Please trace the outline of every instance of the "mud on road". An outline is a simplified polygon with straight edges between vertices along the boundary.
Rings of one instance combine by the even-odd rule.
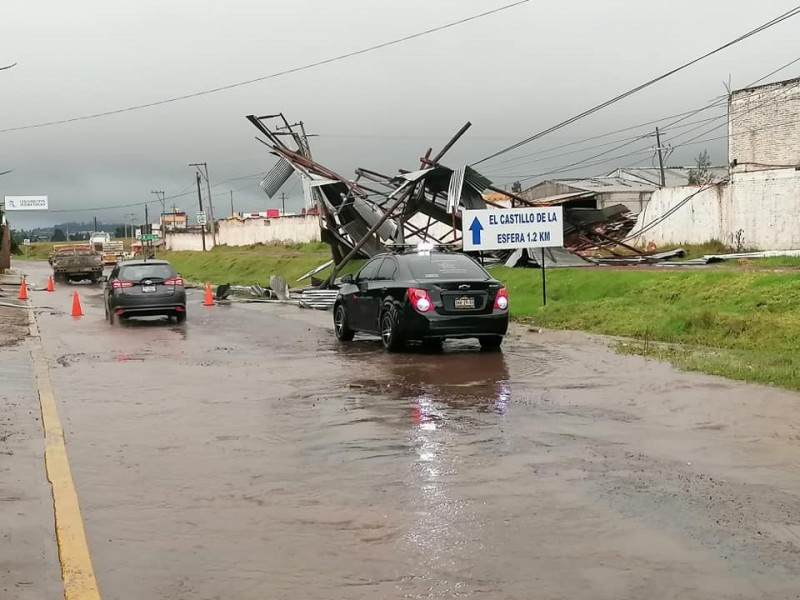
[[[23,308],[13,308],[4,306],[0,306],[0,347],[15,345],[28,335],[29,328],[28,319],[28,312]],[[0,303],[16,304],[16,301],[11,301],[5,295],[0,295]]]
[[[36,296],[33,302],[53,308],[38,315],[98,580],[104,597],[116,599],[408,598],[621,599],[797,598],[800,593],[800,443],[798,394],[676,371],[664,363],[613,354],[585,335],[516,330],[501,353],[482,353],[468,342],[448,343],[443,354],[384,354],[377,341],[366,338],[342,346],[333,339],[329,314],[284,307],[245,305],[203,307],[201,294],[191,293],[186,326],[146,319],[112,327],[104,321],[99,288],[64,286],[54,295]],[[75,321],[58,312],[79,288],[86,316]]]

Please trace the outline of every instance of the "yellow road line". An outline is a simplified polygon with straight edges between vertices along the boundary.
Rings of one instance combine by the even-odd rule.
[[[92,565],[77,494],[71,474],[64,436],[50,379],[48,366],[32,306],[29,305],[29,317],[30,333],[36,344],[32,351],[39,395],[45,441],[45,461],[48,479],[52,487],[54,506],[56,536],[62,573],[65,600],[101,600]]]

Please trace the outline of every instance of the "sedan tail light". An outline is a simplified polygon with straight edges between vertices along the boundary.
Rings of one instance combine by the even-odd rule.
[[[184,286],[184,282],[183,278],[179,277],[175,277],[173,278],[167,279],[163,281],[163,285],[168,286]]]
[[[134,283],[133,281],[121,280],[113,280],[111,283],[111,289],[119,289],[133,287]]]
[[[497,293],[494,304],[494,309],[501,310],[507,310],[509,306],[509,299],[508,292],[506,288],[501,288]]]
[[[430,295],[426,290],[414,288],[408,288],[408,297],[413,307],[419,312],[424,313],[433,310],[433,304]]]

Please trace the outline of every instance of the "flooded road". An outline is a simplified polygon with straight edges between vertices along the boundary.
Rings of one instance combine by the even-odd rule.
[[[330,314],[272,305],[203,306],[200,292],[191,292],[186,326],[149,319],[111,327],[104,320],[99,287],[61,285],[55,293],[33,292],[98,581],[105,600],[171,599],[490,598],[495,599],[800,598],[800,395],[676,371],[661,363],[614,355],[582,334],[515,332],[500,353],[481,353],[471,342],[447,343],[443,354],[385,354],[373,339],[338,345],[330,328]],[[48,265],[26,263],[30,282],[45,283]],[[68,316],[73,290],[79,290],[85,316],[75,320]]]

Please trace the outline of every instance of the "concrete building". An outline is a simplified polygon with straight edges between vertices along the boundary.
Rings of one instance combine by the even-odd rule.
[[[703,188],[695,186],[662,189],[653,194],[646,214],[640,214],[634,233],[639,232],[636,242],[641,245],[654,244],[658,246],[718,240],[733,248],[741,247],[768,250],[800,249],[800,221],[795,217],[800,211],[800,78],[731,92],[728,113],[730,182]]]
[[[734,91],[729,97],[729,157],[732,173],[741,173],[769,169],[794,168],[800,165],[800,78]]]
[[[620,204],[625,205],[632,213],[639,213],[644,209],[653,193],[659,187],[654,184],[617,177],[594,177],[592,178],[547,180],[539,183],[521,192],[520,196],[532,201],[541,200],[556,201],[586,208],[604,208]]]
[[[186,212],[175,210],[177,211],[166,213],[162,213],[160,219],[160,224],[165,231],[182,230],[186,230],[188,226],[188,218]]]

